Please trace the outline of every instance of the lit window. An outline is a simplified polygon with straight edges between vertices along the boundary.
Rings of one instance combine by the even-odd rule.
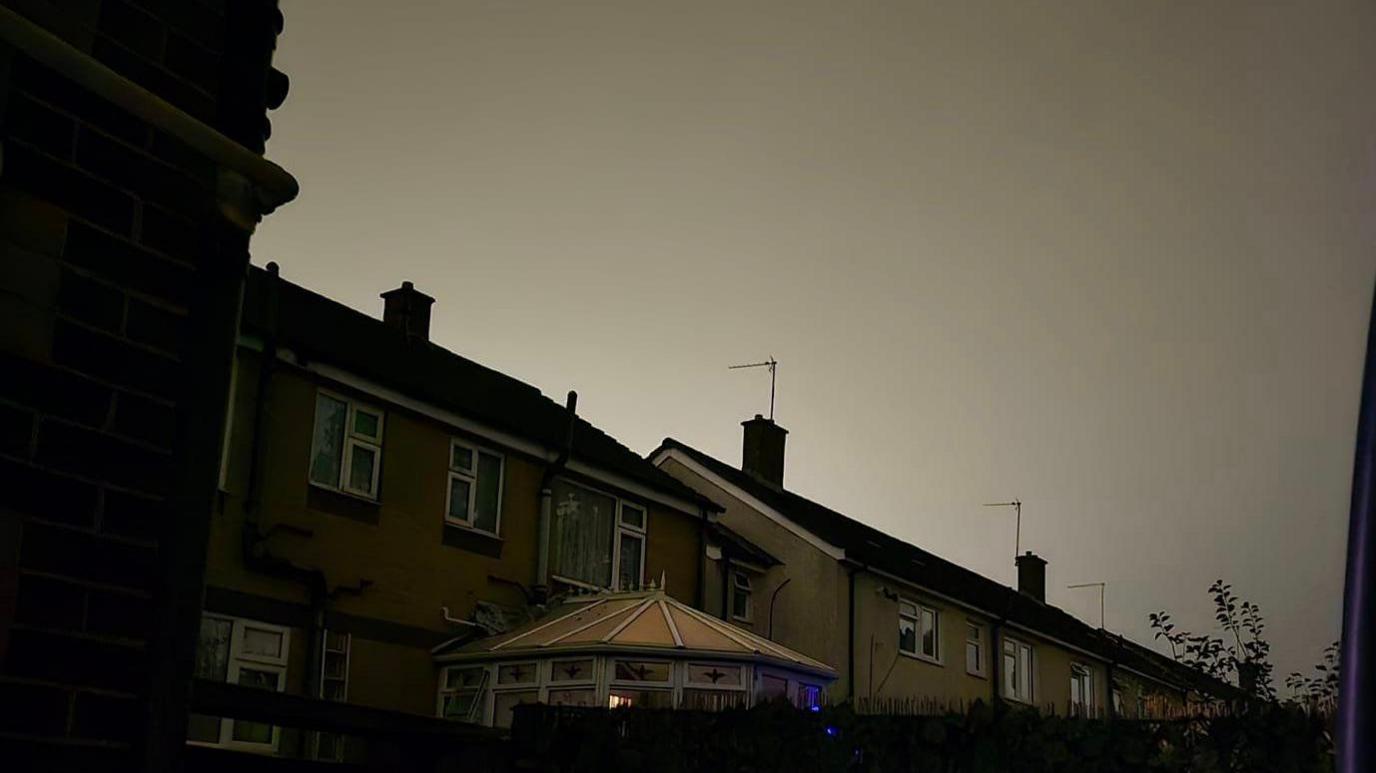
[[[322,391],[317,396],[309,478],[311,484],[372,499],[377,499],[383,431],[383,415],[381,411]]]
[[[983,628],[979,625],[972,623],[967,623],[967,635],[965,651],[966,657],[966,669],[969,674],[984,676],[984,659]]]
[[[798,698],[796,704],[799,708],[810,711],[817,711],[821,709],[822,695],[822,691],[821,686],[803,683],[798,683]]]
[[[449,463],[446,522],[497,535],[499,531],[504,460],[502,456],[477,447],[464,441],[451,442]]]
[[[1033,650],[1031,646],[1013,639],[1005,639],[1003,643],[1003,691],[1004,697],[1022,702],[1030,703],[1033,699]]]
[[[648,515],[643,507],[559,478],[552,486],[553,510],[551,529],[551,569],[556,578],[573,584],[602,588],[637,589],[643,584]]]
[[[290,629],[259,622],[207,614],[202,616],[195,668],[195,677],[279,692],[285,689]],[[187,738],[190,742],[262,749],[277,747],[279,728],[268,724],[194,714],[189,717]]]
[[[939,658],[939,615],[934,609],[906,601],[899,601],[899,648],[901,652],[935,660]]]
[[[752,587],[750,578],[744,571],[731,571],[732,586],[731,593],[731,615],[734,619],[748,623],[752,618]]]

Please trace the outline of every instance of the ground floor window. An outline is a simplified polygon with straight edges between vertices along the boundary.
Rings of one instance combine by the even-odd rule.
[[[261,622],[206,613],[202,616],[194,674],[196,678],[219,681],[282,693],[286,686],[290,632],[288,628]],[[187,737],[190,742],[264,750],[276,749],[280,729],[269,724],[196,714],[189,716]]]
[[[484,665],[470,667],[449,667],[442,670],[439,694],[439,713],[441,717],[460,721],[475,722],[482,721],[488,681],[488,669]]]
[[[327,701],[338,702],[347,702],[351,634],[325,630],[321,642],[320,673],[320,698]],[[319,732],[315,734],[315,756],[317,760],[343,762],[345,737],[335,733]]]

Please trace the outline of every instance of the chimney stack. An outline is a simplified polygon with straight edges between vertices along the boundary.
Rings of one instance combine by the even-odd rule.
[[[742,459],[742,470],[781,488],[784,472],[784,454],[787,431],[770,420],[757,413],[753,419],[742,422],[744,429]]]
[[[1047,561],[1034,554],[1030,551],[1026,551],[1023,555],[1017,556],[1015,560],[1018,574],[1018,590],[1040,602],[1045,603],[1045,569]]]
[[[382,293],[380,297],[384,298],[384,323],[402,331],[408,337],[428,341],[431,307],[435,299],[416,290],[411,281],[404,281],[399,288]]]

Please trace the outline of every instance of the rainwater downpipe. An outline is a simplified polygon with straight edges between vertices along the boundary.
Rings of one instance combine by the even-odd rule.
[[[847,653],[847,692],[848,698],[853,704],[855,697],[855,602],[856,573],[860,570],[856,567],[850,567],[848,571],[848,599],[847,610],[848,622]]]
[[[308,644],[304,693],[312,698],[318,694],[320,636],[323,629],[327,596],[326,579],[323,571],[300,567],[287,560],[271,555],[263,544],[266,538],[260,529],[261,491],[261,450],[271,378],[276,365],[278,342],[278,315],[280,303],[280,286],[279,267],[274,261],[267,264],[266,328],[258,377],[255,389],[255,409],[249,453],[249,468],[241,539],[242,557],[246,568],[252,571],[301,584],[307,589],[310,609],[306,624],[306,636]]]
[[[772,627],[774,616],[775,603],[780,592],[791,582],[791,578],[787,578],[772,592],[770,602],[769,611],[767,633],[767,638],[772,641]]]
[[[570,457],[576,423],[577,392],[570,390],[567,395],[566,409],[568,424],[563,444],[555,460],[546,467],[539,488],[539,511],[537,528],[538,540],[536,580],[533,590],[533,594],[537,603],[543,603],[548,598],[549,580],[550,540],[552,516],[552,484],[555,477],[562,472]]]

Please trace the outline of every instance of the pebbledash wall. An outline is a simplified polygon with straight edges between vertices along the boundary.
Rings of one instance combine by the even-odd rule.
[[[295,181],[260,157],[268,130],[266,111],[285,96],[286,78],[269,67],[282,17],[271,0],[91,0],[69,3],[0,0],[0,598],[0,756],[7,770],[174,770],[181,750],[211,510],[237,314],[252,227],[259,217],[295,195]]]

